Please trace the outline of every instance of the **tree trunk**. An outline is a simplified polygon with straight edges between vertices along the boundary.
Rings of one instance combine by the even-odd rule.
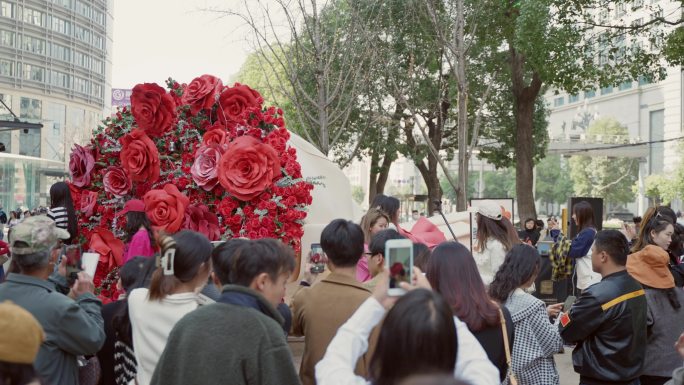
[[[389,145],[384,147],[376,147],[371,154],[371,168],[369,186],[369,204],[371,203],[377,194],[383,194],[389,175],[391,165],[397,157],[396,150],[394,146]],[[388,143],[393,143],[397,140],[398,134],[398,121],[396,125],[389,128],[387,140]],[[380,164],[380,156],[382,153],[382,164]]]
[[[529,84],[525,83],[524,68],[525,58],[515,50],[510,41],[509,47],[512,83],[512,90],[514,98],[514,112],[516,124],[516,141],[515,145],[516,163],[516,192],[518,203],[518,215],[519,219],[528,218],[536,218],[536,210],[534,196],[533,173],[534,164],[533,155],[533,122],[535,106],[535,101],[541,89],[542,81],[537,72],[533,73]]]
[[[533,141],[532,133],[533,127],[534,100],[517,100],[515,104],[516,112],[517,135],[515,148],[516,154],[516,193],[518,201],[518,215],[521,220],[524,218],[536,218],[536,211],[533,193],[533,170],[534,166],[532,145]]]
[[[467,193],[469,160],[468,145],[467,104],[469,88],[466,75],[466,62],[464,28],[465,21],[463,0],[457,1],[456,40],[455,42],[458,49],[456,61],[457,70],[458,104],[457,128],[458,132],[458,184],[456,200],[457,211],[461,212],[467,210]]]

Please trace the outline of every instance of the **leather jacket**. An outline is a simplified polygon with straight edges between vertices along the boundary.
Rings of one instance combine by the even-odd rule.
[[[641,285],[624,270],[604,277],[601,282],[594,284],[583,291],[579,299],[571,308],[569,312],[561,316],[559,328],[560,334],[565,343],[577,343],[572,355],[575,371],[580,374],[580,383],[589,385],[596,384],[631,384],[641,375],[647,343],[647,306],[645,294]]]

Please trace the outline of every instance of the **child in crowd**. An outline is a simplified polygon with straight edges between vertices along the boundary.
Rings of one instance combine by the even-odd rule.
[[[154,233],[152,229],[150,221],[145,212],[145,207],[143,201],[135,199],[126,202],[123,210],[118,214],[122,216],[126,214],[126,225],[125,229],[126,233],[123,263],[125,263],[134,256],[152,257],[155,253],[153,246],[155,244],[154,237]]]

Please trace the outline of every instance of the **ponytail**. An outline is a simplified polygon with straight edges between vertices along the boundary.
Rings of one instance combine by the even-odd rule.
[[[161,235],[159,240],[161,252],[156,261],[157,267],[152,276],[152,280],[149,289],[149,299],[160,301],[172,293],[180,284],[192,281],[197,275],[202,264],[209,263],[213,247],[207,237],[200,233],[188,230],[184,230],[172,236]]]

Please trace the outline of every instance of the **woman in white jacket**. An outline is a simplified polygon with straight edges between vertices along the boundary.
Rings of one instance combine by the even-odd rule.
[[[489,285],[493,279],[494,275],[504,260],[507,252],[516,244],[521,243],[511,223],[503,216],[501,207],[492,203],[484,203],[480,206],[474,207],[470,210],[475,213],[475,217],[477,228],[477,233],[476,237],[477,243],[473,251],[473,256],[477,264],[482,279],[485,285]]]
[[[499,372],[488,359],[486,353],[464,323],[452,315],[451,308],[441,296],[428,289],[420,289],[409,292],[398,300],[387,295],[388,272],[381,272],[382,276],[372,295],[338,331],[326,350],[325,356],[316,366],[316,380],[319,385],[371,385],[393,384],[414,375],[453,373],[455,377],[468,383],[483,385],[499,385]],[[355,362],[368,350],[368,338],[373,328],[385,317],[369,370],[371,381],[354,374]],[[418,268],[414,268],[414,274],[420,287],[429,288],[429,284]],[[396,300],[396,304],[385,315],[386,311]]]

